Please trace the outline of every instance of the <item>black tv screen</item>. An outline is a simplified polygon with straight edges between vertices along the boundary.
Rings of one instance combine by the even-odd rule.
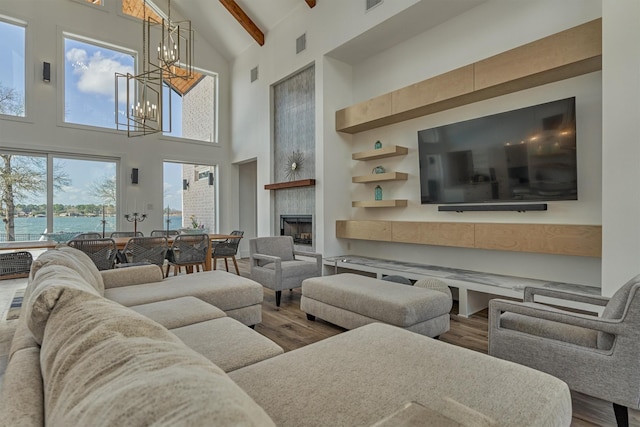
[[[434,204],[577,200],[576,126],[575,97],[560,100],[484,117],[418,131],[418,142],[420,170],[421,204]]]

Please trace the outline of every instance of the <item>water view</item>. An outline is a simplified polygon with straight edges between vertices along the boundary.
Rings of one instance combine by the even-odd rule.
[[[72,217],[54,217],[54,232],[61,233],[102,232],[102,217]],[[27,240],[40,240],[47,227],[45,217],[15,217],[15,232],[16,240],[24,241]],[[106,217],[105,231],[107,236],[109,232],[116,231],[116,217]],[[170,216],[169,229],[177,229],[182,227],[182,216]],[[122,231],[133,231],[133,225],[122,218],[121,225]],[[0,242],[7,240],[3,226],[0,230]],[[166,222],[164,224],[166,228]]]

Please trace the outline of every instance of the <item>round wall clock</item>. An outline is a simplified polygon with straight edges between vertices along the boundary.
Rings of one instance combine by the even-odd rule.
[[[285,165],[285,170],[286,178],[290,181],[296,180],[299,175],[301,169],[304,162],[304,155],[300,151],[296,151],[288,156]]]

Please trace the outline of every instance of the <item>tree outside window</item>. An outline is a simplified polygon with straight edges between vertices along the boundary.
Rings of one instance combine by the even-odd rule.
[[[0,58],[4,58],[0,62],[0,114],[5,115],[24,117],[26,108],[25,107],[25,40],[26,30],[25,26],[0,20]]]

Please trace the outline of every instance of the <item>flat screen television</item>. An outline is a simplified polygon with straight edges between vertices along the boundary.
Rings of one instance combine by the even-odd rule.
[[[566,200],[577,200],[576,124],[575,97],[529,107],[418,131],[418,145],[420,168],[421,204],[483,203],[500,202],[532,202]]]

